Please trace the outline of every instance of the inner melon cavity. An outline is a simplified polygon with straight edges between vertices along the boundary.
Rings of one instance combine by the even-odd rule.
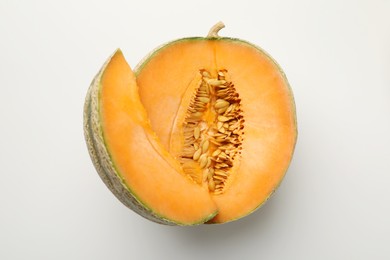
[[[239,160],[239,156],[244,135],[244,123],[243,112],[240,107],[240,101],[239,96],[232,82],[228,80],[228,73],[225,69],[215,72],[215,77],[207,70],[201,69],[199,72],[199,79],[195,88],[190,88],[190,99],[181,109],[187,110],[178,112],[184,115],[174,127],[174,132],[182,131],[172,139],[169,151],[176,157],[181,164],[185,173],[189,175],[193,180],[199,184],[207,183],[208,190],[216,194],[222,194],[229,176],[232,172],[235,161]],[[187,94],[183,96],[189,96],[189,92]]]

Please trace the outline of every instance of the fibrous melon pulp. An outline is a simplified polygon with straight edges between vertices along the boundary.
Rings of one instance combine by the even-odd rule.
[[[204,223],[224,223],[244,217],[262,205],[279,185],[290,163],[297,137],[296,117],[293,96],[284,73],[272,58],[259,48],[247,42],[237,39],[219,37],[217,33],[224,25],[219,23],[210,30],[208,37],[184,38],[171,42],[156,50],[141,62],[133,72],[127,63],[121,51],[117,50],[106,62],[93,81],[87,95],[84,111],[84,131],[90,155],[97,170],[104,182],[120,201],[139,214],[155,222],[172,225],[192,225]]]

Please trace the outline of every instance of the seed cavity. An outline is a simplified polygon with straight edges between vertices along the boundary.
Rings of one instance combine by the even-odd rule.
[[[230,175],[233,174],[232,169],[235,162],[240,156],[240,152],[244,138],[244,123],[243,112],[241,109],[241,100],[233,84],[229,79],[228,71],[224,69],[212,73],[203,69],[200,72],[202,79],[192,97],[183,124],[183,132],[184,144],[180,159],[184,172],[192,179],[200,184],[205,183],[210,191],[216,195],[223,194]]]

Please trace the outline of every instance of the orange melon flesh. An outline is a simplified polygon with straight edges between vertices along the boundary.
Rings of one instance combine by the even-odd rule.
[[[284,76],[274,62],[268,57],[251,46],[220,41],[216,50],[217,68],[228,68],[231,79],[235,85],[242,100],[242,106],[245,116],[245,133],[242,154],[242,161],[231,182],[229,187],[223,195],[214,197],[220,213],[214,218],[212,222],[224,222],[242,217],[238,214],[247,214],[261,205],[277,187],[284,176],[290,162],[295,144],[296,136],[295,112],[290,91]]]
[[[145,110],[140,101],[134,74],[125,60],[121,52],[117,51],[107,66],[101,80],[100,105],[100,110],[104,140],[114,165],[126,185],[133,195],[147,208],[157,215],[163,218],[179,224],[186,224],[201,223],[216,212],[216,207],[206,190],[195,184],[180,172],[181,168],[177,163],[161,145],[155,134],[151,129]]]
[[[297,134],[293,99],[286,78],[274,61],[263,52],[244,42],[232,40],[225,38],[215,40],[211,39],[194,38],[180,41],[171,44],[158,51],[151,59],[145,62],[137,73],[137,79],[141,100],[145,107],[153,128],[168,150],[171,133],[177,131],[173,129],[182,98],[191,80],[200,69],[204,69],[214,72],[221,69],[227,69],[228,73],[240,96],[245,122],[243,147],[241,159],[228,181],[227,188],[223,194],[212,196],[217,205],[219,213],[211,222],[222,223],[234,220],[247,215],[264,203],[280,183],[288,167],[294,148]]]
[[[210,70],[215,67],[214,52],[213,45],[208,41],[198,41],[196,45],[191,41],[184,40],[176,43],[174,49],[169,46],[165,47],[148,60],[146,65],[137,76],[137,80],[141,101],[145,106],[151,121],[152,127],[156,132],[161,141],[162,145],[168,150],[173,126],[176,119],[181,117],[178,112],[182,103],[184,94],[199,73],[199,69],[203,68]]]

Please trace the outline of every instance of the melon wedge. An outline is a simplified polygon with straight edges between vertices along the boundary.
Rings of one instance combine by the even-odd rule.
[[[152,130],[144,108],[140,101],[135,76],[131,69],[125,60],[121,51],[117,50],[105,64],[92,83],[87,95],[84,112],[84,130],[90,155],[96,168],[102,179],[108,187],[122,203],[146,218],[159,223],[175,225],[194,225],[207,221],[216,215],[217,209],[207,190],[197,185],[183,174],[180,166],[161,145],[156,135]]]

